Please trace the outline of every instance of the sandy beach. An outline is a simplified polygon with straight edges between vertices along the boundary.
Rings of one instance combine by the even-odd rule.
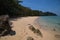
[[[19,18],[15,21],[10,21],[14,24],[12,26],[14,27],[12,28],[15,32],[16,30],[16,34],[12,36],[5,36],[0,38],[0,40],[27,40],[28,37],[31,37],[35,40],[60,40],[60,38],[55,37],[55,35],[60,35],[59,33],[52,31],[47,30],[40,28],[40,26],[34,21],[39,17],[21,17],[23,18]],[[35,28],[40,30],[43,36],[44,37],[41,37],[32,32],[29,28],[29,24],[33,25]]]

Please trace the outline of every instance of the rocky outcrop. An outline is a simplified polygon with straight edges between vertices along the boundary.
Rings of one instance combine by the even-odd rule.
[[[12,29],[10,28],[12,28],[10,24],[9,17],[8,15],[3,15],[1,16],[0,17],[0,36],[6,35],[9,34]]]

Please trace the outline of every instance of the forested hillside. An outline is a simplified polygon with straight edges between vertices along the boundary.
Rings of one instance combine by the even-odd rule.
[[[23,5],[19,4],[19,3],[24,1],[12,0],[0,0],[0,15],[4,15],[7,14],[11,17],[15,17],[26,16],[58,16],[54,13],[50,12],[45,12],[38,10],[32,10],[31,8],[23,6]]]

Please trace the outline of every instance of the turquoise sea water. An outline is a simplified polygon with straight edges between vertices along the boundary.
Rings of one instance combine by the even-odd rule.
[[[39,25],[43,28],[48,29],[57,29],[55,30],[60,32],[60,16],[41,16],[37,19],[39,20],[37,21]]]

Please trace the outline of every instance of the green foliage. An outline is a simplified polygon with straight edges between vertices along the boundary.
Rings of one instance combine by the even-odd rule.
[[[0,15],[3,15],[7,14],[11,17],[15,17],[26,16],[56,16],[56,14],[49,12],[44,12],[37,10],[33,10],[30,8],[23,6],[20,4],[19,5],[19,1],[21,3],[23,1],[13,0],[0,0]]]
[[[13,16],[17,14],[18,12],[18,8],[19,6],[17,2],[15,1],[17,0],[0,0],[0,6],[1,4],[0,9],[0,15],[3,15],[8,14],[9,16]]]
[[[26,16],[57,16],[57,15],[51,12],[44,12],[37,10],[33,10],[27,7],[25,7],[20,4],[19,10],[20,9],[21,10],[20,13],[21,14],[20,17],[21,15]]]

